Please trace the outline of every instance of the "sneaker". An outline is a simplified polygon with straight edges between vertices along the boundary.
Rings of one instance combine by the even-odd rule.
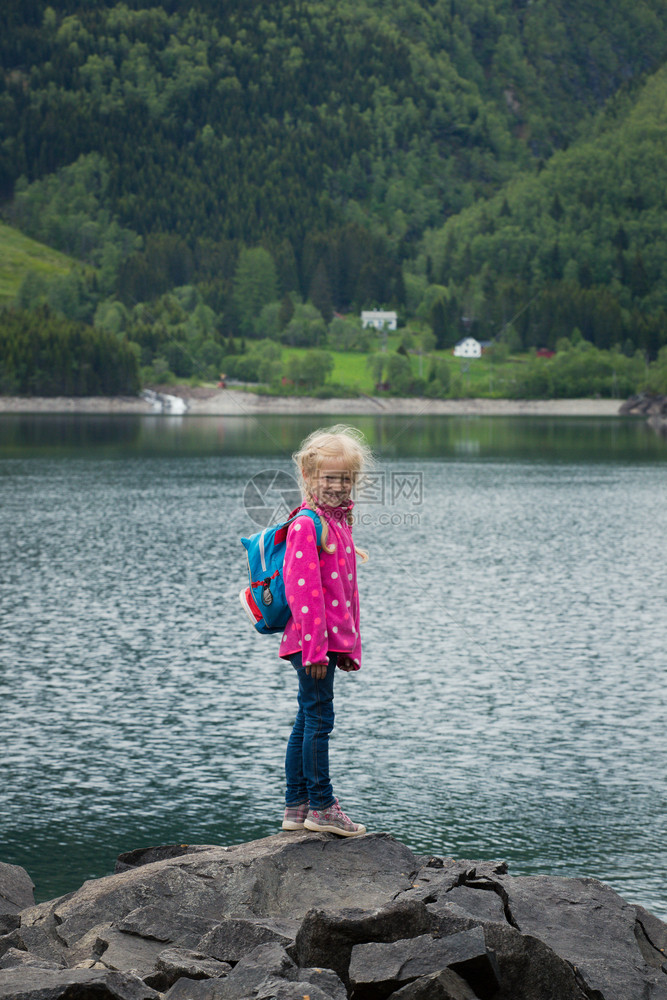
[[[359,836],[366,833],[366,828],[361,824],[354,824],[341,809],[337,798],[332,805],[324,810],[309,810],[304,822],[304,828],[313,832],[327,832],[347,837]]]
[[[285,808],[284,816],[281,829],[289,831],[295,831],[304,829],[304,823],[309,810],[309,803],[307,801],[295,806],[289,806]]]

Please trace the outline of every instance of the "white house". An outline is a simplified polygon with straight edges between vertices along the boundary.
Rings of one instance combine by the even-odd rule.
[[[453,349],[453,354],[456,357],[471,358],[480,358],[482,354],[482,346],[474,337],[466,337],[458,342]]]
[[[361,312],[362,328],[372,326],[378,330],[397,330],[397,313],[393,311],[370,310]]]

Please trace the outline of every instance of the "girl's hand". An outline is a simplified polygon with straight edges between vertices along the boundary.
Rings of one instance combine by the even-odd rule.
[[[342,670],[349,672],[354,671],[359,669],[358,665],[348,656],[340,653],[338,655],[337,666]]]
[[[328,669],[328,660],[324,661],[305,666],[306,673],[316,680],[321,680],[326,677]]]

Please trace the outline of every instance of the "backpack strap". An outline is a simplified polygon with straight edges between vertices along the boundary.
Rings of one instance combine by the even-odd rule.
[[[274,544],[277,545],[283,544],[286,540],[288,529],[292,522],[299,516],[304,514],[313,520],[316,530],[316,544],[319,548],[321,544],[322,524],[320,516],[309,508],[300,508],[291,513],[288,519],[275,528],[274,539]],[[268,531],[272,529],[264,529]]]
[[[305,515],[311,518],[316,528],[316,544],[319,548],[321,544],[322,528],[322,524],[321,517],[314,511],[309,508],[300,508],[284,523],[287,528],[298,516]]]

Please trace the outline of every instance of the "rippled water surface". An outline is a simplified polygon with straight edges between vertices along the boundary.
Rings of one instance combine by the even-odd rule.
[[[374,489],[358,502],[357,540],[372,556],[360,570],[365,668],[337,678],[337,725],[332,741],[332,771],[343,806],[372,830],[387,830],[419,852],[507,860],[514,874],[549,873],[596,876],[665,918],[667,914],[667,793],[666,686],[667,444],[638,421],[360,418],[380,457]],[[275,833],[281,819],[284,750],[295,708],[295,677],[277,657],[277,641],[252,632],[236,599],[245,577],[239,537],[255,529],[242,504],[246,481],[264,469],[290,470],[289,452],[321,419],[47,418],[0,419],[0,747],[0,860],[26,866],[42,900],[76,888],[85,878],[107,874],[121,851],[161,843],[231,843]]]

